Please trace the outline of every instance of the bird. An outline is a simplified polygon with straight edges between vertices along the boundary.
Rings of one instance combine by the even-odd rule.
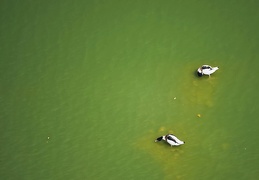
[[[213,73],[217,71],[219,68],[220,67],[213,67],[209,65],[202,65],[202,66],[198,68],[197,73],[199,77],[203,76],[204,75],[208,75],[209,76]]]
[[[185,144],[185,142],[178,139],[175,135],[171,134],[168,134],[157,138],[155,141],[156,142],[163,140],[167,142],[167,143],[171,145],[171,147],[174,146],[178,146],[184,144]]]

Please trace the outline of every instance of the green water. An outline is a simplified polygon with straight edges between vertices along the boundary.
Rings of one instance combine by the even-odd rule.
[[[0,7],[0,124],[0,177],[5,180],[20,179],[89,179],[93,180],[112,179],[238,179],[256,179],[259,175],[258,132],[258,98],[259,34],[258,30],[259,6],[258,2],[252,0],[186,1],[172,0],[158,1],[154,0],[132,1],[115,0],[39,1],[26,0],[22,1],[2,1]],[[179,147],[171,147],[164,142],[154,143],[155,138],[172,132],[187,143]],[[221,67],[218,71],[210,77],[197,78],[195,71],[202,63]]]

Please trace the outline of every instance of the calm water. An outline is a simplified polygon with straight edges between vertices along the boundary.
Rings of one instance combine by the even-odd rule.
[[[0,179],[10,180],[15,179],[89,179],[93,180],[112,179],[238,179],[256,179],[259,175],[258,132],[258,90],[259,42],[258,21],[259,17],[258,2],[251,0],[188,1],[168,0],[162,1],[150,0],[136,1],[106,0],[71,1],[67,0],[57,1],[1,1],[0,12],[0,120],[1,124],[0,135]],[[155,138],[172,132],[187,143],[180,147],[171,147],[163,142],[154,143]],[[210,77],[197,78],[195,71],[202,63],[221,67],[218,71]]]

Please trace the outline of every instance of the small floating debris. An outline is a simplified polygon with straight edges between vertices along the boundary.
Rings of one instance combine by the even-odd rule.
[[[50,139],[50,137],[48,135],[46,143],[48,143]]]
[[[201,115],[202,114],[197,114],[197,118],[198,116],[200,119]]]
[[[174,97],[174,101],[176,98],[177,97]]]

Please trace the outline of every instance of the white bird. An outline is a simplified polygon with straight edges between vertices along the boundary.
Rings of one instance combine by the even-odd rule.
[[[180,140],[175,136],[172,134],[167,134],[167,135],[159,137],[154,141],[157,142],[163,140],[165,141],[172,146],[178,146],[184,144],[185,142]]]
[[[212,67],[208,65],[202,65],[202,66],[198,68],[197,73],[199,77],[203,76],[205,73],[205,75],[209,75],[209,76],[213,73],[219,69],[219,67]]]

